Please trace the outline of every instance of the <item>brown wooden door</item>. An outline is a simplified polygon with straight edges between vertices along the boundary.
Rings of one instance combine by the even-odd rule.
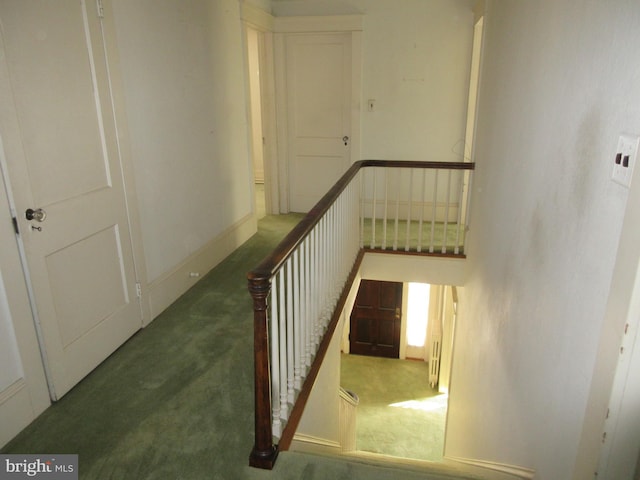
[[[360,284],[355,304],[352,311],[350,323],[350,353],[355,354],[395,358],[399,358],[401,322],[402,290],[402,283],[362,280]]]

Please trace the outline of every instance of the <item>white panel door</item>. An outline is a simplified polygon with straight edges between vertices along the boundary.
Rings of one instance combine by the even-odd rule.
[[[41,326],[44,349],[56,398],[64,394],[141,327],[141,314],[136,293],[136,282],[124,189],[101,24],[95,1],[59,0],[1,0],[0,7],[2,38],[0,69],[0,132],[5,142],[8,170]],[[42,209],[47,215],[42,221],[26,219],[26,209]]]
[[[350,166],[351,147],[351,72],[352,66],[350,33],[331,34],[291,34],[286,36],[286,64],[288,139],[290,210],[296,212],[308,212]]]

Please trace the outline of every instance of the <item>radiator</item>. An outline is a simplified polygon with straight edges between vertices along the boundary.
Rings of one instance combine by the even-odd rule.
[[[431,350],[429,365],[429,383],[432,388],[434,388],[438,385],[440,366],[441,352],[442,334],[433,334],[432,337],[431,347],[430,352]]]

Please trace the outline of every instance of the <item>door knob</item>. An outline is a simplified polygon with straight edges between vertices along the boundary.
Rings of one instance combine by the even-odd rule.
[[[349,137],[350,136],[345,136],[341,139],[343,140],[345,146],[348,145]]]
[[[30,221],[33,220],[40,222],[44,221],[46,217],[46,213],[43,209],[39,208],[34,210],[30,208],[25,211],[25,218]]]

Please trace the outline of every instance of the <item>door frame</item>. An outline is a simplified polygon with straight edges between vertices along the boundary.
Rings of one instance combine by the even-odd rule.
[[[4,287],[0,292],[0,296],[6,296],[6,304],[8,319],[14,335],[6,340],[15,346],[19,365],[15,365],[21,372],[10,385],[0,391],[0,422],[3,426],[0,436],[0,447],[5,444],[32,421],[50,405],[50,394],[42,360],[35,324],[32,320],[32,305],[23,268],[23,256],[19,239],[11,225],[10,218],[15,217],[16,213],[12,200],[11,190],[6,177],[6,166],[2,138],[0,138],[0,218],[6,219],[0,222],[0,243],[4,246],[0,251],[0,287]]]
[[[605,454],[604,463],[609,452],[604,451],[603,440],[613,442],[616,435],[615,429],[611,431],[611,426],[617,423],[632,425],[639,421],[637,416],[629,415],[629,410],[610,409],[612,402],[618,403],[622,402],[627,382],[634,381],[640,368],[635,364],[631,366],[625,364],[628,360],[622,359],[622,353],[631,354],[632,350],[627,348],[621,352],[620,348],[625,346],[625,331],[629,333],[640,315],[640,229],[637,222],[640,217],[640,174],[637,169],[633,173],[630,187],[628,191],[622,226],[602,325],[590,384],[586,399],[586,405],[572,479],[579,480],[592,477],[597,468],[600,456]],[[637,455],[618,458],[626,463],[634,463],[638,461]],[[625,368],[630,374],[614,385],[614,380],[617,374],[623,375]],[[634,346],[638,348],[638,341],[633,341]]]
[[[252,29],[260,33],[259,44],[260,82],[260,96],[262,116],[262,134],[265,140],[263,147],[264,180],[265,190],[265,205],[267,214],[280,214],[278,173],[279,167],[277,160],[279,151],[277,139],[276,120],[276,106],[275,101],[276,95],[274,65],[274,17],[270,14],[251,5],[243,2],[241,14],[243,33],[246,69],[246,86],[247,98],[250,98],[248,55],[247,30]],[[247,106],[250,114],[251,106],[249,101]],[[253,200],[255,204],[255,191]]]
[[[363,15],[345,15],[341,16],[310,16],[274,17],[274,64],[276,97],[275,102],[275,112],[277,120],[277,141],[279,154],[277,158],[280,213],[289,213],[290,209],[289,180],[289,124],[287,111],[286,64],[286,38],[288,34],[350,33],[351,37],[351,140],[350,163],[357,161],[361,158],[361,114],[362,92],[362,49]]]
[[[129,137],[129,129],[127,120],[124,85],[119,69],[120,61],[118,52],[115,19],[112,13],[112,0],[102,0],[102,7],[105,12],[102,17],[102,40],[104,45],[110,94],[113,105],[115,131],[117,138],[119,164],[121,169],[126,209],[133,260],[133,266],[139,290],[139,303],[143,328],[153,321],[150,297],[148,291],[148,279],[144,249],[142,230],[138,205],[137,191],[135,185],[134,164]]]

